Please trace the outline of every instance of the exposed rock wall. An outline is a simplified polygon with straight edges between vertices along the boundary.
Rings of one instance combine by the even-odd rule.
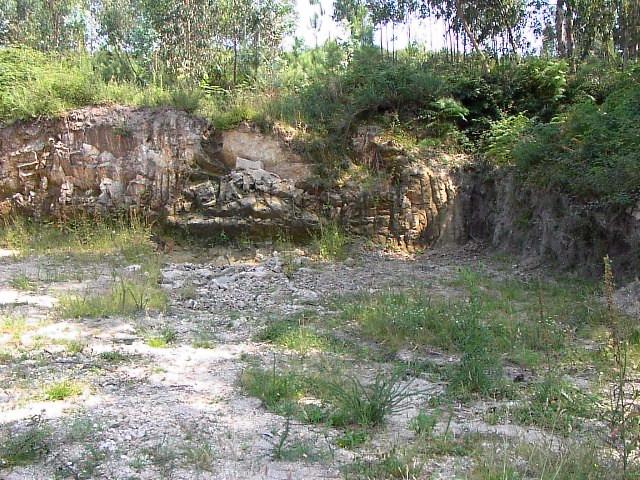
[[[6,207],[38,215],[71,213],[78,209],[106,212],[131,208],[147,208],[167,218],[171,223],[202,235],[234,234],[240,231],[255,235],[268,235],[281,230],[303,236],[317,229],[323,217],[333,218],[355,233],[408,248],[463,237],[463,228],[456,214],[457,183],[448,172],[429,169],[419,162],[408,162],[400,150],[384,147],[385,161],[393,154],[398,173],[380,182],[372,189],[364,189],[358,182],[328,191],[303,190],[313,169],[285,146],[278,136],[264,135],[247,125],[222,133],[214,132],[205,121],[171,109],[136,109],[120,107],[94,107],[71,112],[64,118],[16,124],[0,130],[0,202]]]
[[[286,231],[297,236],[303,236],[316,229],[319,223],[317,199],[296,186],[291,180],[282,179],[275,174],[262,169],[250,169],[234,170],[226,175],[191,184],[182,191],[182,200],[173,205],[167,220],[174,225],[200,235],[215,237],[223,233],[232,235],[240,233],[245,233],[255,236],[267,236],[282,231]]]
[[[640,204],[624,209],[578,202],[560,193],[542,191],[527,187],[517,180],[512,173],[486,169],[469,173],[465,186],[464,200],[466,224],[469,236],[486,240],[493,246],[534,261],[543,261],[598,276],[602,274],[603,256],[610,255],[616,273],[626,276],[637,276],[640,271]]]
[[[435,170],[418,162],[404,166],[396,177],[389,178],[372,188],[364,189],[355,184],[343,189],[327,193],[327,203],[330,207],[329,216],[338,220],[353,232],[376,240],[381,243],[390,243],[410,250],[414,248],[449,242],[463,242],[467,239],[459,196],[459,177],[455,172],[444,170]]]
[[[192,169],[198,163],[206,166],[211,156],[208,152],[211,132],[206,122],[169,109],[151,111],[117,107],[93,107],[72,112],[64,118],[17,124],[0,130],[0,200],[10,201],[13,207],[37,213],[57,214],[66,209],[82,208],[102,210],[146,206],[158,209],[175,201],[188,179]]]

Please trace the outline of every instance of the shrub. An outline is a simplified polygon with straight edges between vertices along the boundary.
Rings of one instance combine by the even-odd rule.
[[[526,181],[540,187],[554,189],[571,195],[582,201],[596,201],[604,204],[622,207],[634,204],[640,197],[640,153],[640,139],[636,132],[640,117],[640,81],[630,78],[628,82],[611,92],[602,105],[586,102],[572,106],[567,113],[551,122],[537,126],[514,147],[513,156],[519,172]]]
[[[520,112],[519,114],[513,116],[509,116],[491,123],[490,129],[487,133],[484,139],[484,151],[487,158],[497,165],[510,165],[514,163],[513,153],[513,149],[531,127],[534,123],[530,119]]]

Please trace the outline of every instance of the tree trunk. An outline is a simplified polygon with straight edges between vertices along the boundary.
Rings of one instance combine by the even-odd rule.
[[[238,45],[237,36],[235,36],[233,42],[233,85],[235,86],[237,83],[237,74],[238,52]]]
[[[555,15],[555,24],[556,46],[558,55],[562,58],[566,57],[566,45],[564,39],[564,27],[565,19],[564,4],[564,0],[557,0],[556,10]]]
[[[569,59],[573,59],[574,55],[574,46],[575,42],[574,38],[573,17],[573,9],[570,2],[566,2],[565,29],[566,50],[566,54]]]
[[[485,54],[481,49],[476,36],[472,31],[468,23],[462,7],[462,0],[456,0],[456,14],[472,44],[474,49],[480,57],[483,64],[484,70],[488,72],[490,70],[488,61]]]

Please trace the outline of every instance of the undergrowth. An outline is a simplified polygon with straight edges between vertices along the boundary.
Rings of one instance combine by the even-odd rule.
[[[158,284],[160,265],[153,258],[148,260],[138,271],[124,273],[114,272],[112,283],[107,292],[100,294],[89,293],[83,294],[70,294],[60,297],[57,308],[58,314],[63,318],[92,318],[131,314],[150,310],[163,311],[168,303],[167,295]]]
[[[24,430],[11,432],[8,428],[0,437],[0,468],[4,468],[32,464],[48,453],[51,447],[50,443],[51,429],[37,416]]]

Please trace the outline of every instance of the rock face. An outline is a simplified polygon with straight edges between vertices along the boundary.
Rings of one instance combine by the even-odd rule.
[[[295,186],[292,181],[282,179],[278,176],[263,169],[250,169],[235,170],[227,175],[192,184],[182,192],[183,196],[182,202],[177,202],[168,218],[169,222],[201,235],[206,235],[247,233],[256,236],[263,236],[283,231],[287,231],[295,235],[304,235],[316,228],[319,222],[315,207],[317,203],[315,198]]]
[[[373,188],[364,188],[357,182],[327,191],[304,190],[312,168],[285,146],[281,135],[264,135],[247,125],[222,133],[214,132],[205,121],[171,109],[136,109],[121,107],[93,107],[71,112],[64,118],[16,124],[0,131],[0,212],[19,210],[36,215],[66,215],[78,210],[106,212],[143,208],[162,216],[172,223],[202,235],[234,234],[244,232],[254,235],[267,235],[284,230],[299,236],[317,230],[322,217],[332,218],[356,233],[409,248],[446,239],[461,240],[465,233],[457,216],[455,179],[445,171],[436,172],[419,163],[408,162],[399,149],[370,142],[365,146],[382,151],[381,160],[396,166],[397,175],[387,176]]]
[[[266,135],[260,132],[256,127],[246,124],[242,124],[233,130],[222,132],[221,137],[225,157],[230,159],[233,164],[232,168],[255,168],[266,169],[284,179],[295,182],[303,180],[312,174],[311,166],[303,161],[298,154],[287,148],[283,147],[283,135]]]
[[[640,204],[635,207],[623,209],[602,205],[577,202],[560,193],[545,192],[526,187],[509,172],[483,170],[470,173],[465,183],[465,198],[463,202],[467,209],[464,215],[469,237],[484,239],[496,248],[532,259],[579,270],[595,276],[602,276],[603,256],[609,255],[613,263],[614,271],[628,277],[636,276],[640,270]]]
[[[245,234],[266,236],[286,231],[300,237],[316,230],[324,217],[333,219],[353,233],[408,249],[446,243],[463,243],[470,239],[486,241],[494,247],[535,259],[540,259],[600,274],[602,256],[609,253],[617,270],[632,274],[640,269],[640,205],[621,212],[599,206],[579,204],[561,195],[528,190],[507,173],[472,167],[446,167],[430,166],[400,146],[381,140],[375,127],[361,127],[352,141],[359,163],[381,173],[373,182],[356,178],[325,190],[310,180],[312,168],[287,147],[286,131],[266,136],[247,124],[229,132],[215,132],[206,121],[171,109],[136,109],[121,107],[94,107],[75,111],[60,119],[21,123],[0,129],[0,217],[16,210],[30,214],[64,216],[77,210],[107,212],[131,209],[145,209],[201,236]]]
[[[200,164],[207,168],[223,171],[225,166],[211,163],[212,156],[208,150],[215,149],[209,128],[204,121],[167,109],[153,111],[124,108],[95,107],[76,111],[61,119],[16,124],[0,130],[0,199],[12,201],[14,207],[43,214],[58,214],[65,210],[80,208],[103,210],[148,206],[156,209],[172,203],[187,182],[193,166]]]
[[[438,243],[463,242],[467,240],[459,193],[459,174],[443,170],[435,170],[420,163],[412,163],[402,167],[395,178],[387,178],[381,181],[373,188],[363,188],[355,184],[327,194],[327,203],[330,207],[329,214],[355,233],[375,240],[411,250],[415,247],[432,245]]]

